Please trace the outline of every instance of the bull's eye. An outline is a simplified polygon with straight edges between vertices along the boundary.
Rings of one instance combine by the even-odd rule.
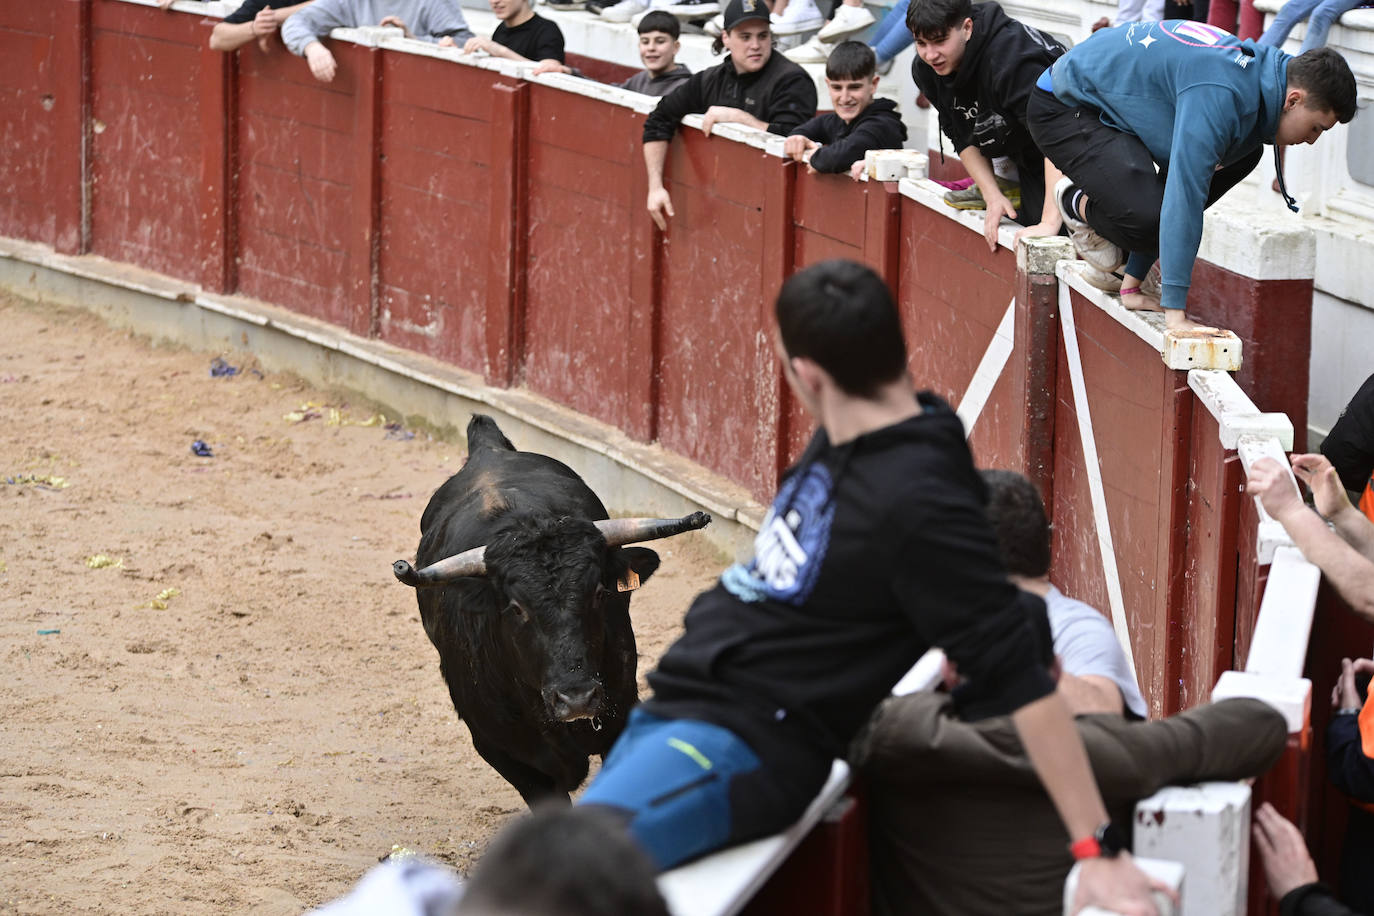
[[[524,608],[515,601],[511,601],[506,608],[507,612],[513,616],[517,622],[523,623],[528,620],[528,615]]]

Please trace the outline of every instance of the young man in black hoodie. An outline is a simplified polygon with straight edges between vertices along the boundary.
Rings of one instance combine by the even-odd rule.
[[[755,556],[726,570],[715,587],[699,595],[685,617],[685,631],[648,677],[654,696],[637,707],[582,801],[617,811],[660,869],[784,828],[801,816],[878,702],[930,646],[940,645],[966,678],[960,697],[967,715],[1009,714],[1084,863],[1078,903],[1153,916],[1149,881],[1115,842],[1080,739],[1035,650],[1030,611],[1044,603],[1007,580],[983,507],[985,492],[955,413],[936,395],[913,392],[899,315],[886,285],[869,267],[838,259],[809,267],[784,282],[777,301],[777,347],[789,385],[820,426],[797,463],[787,474],[755,541]]]
[[[911,0],[906,21],[916,41],[917,57],[912,66],[913,80],[938,111],[941,131],[948,137],[987,204],[984,231],[990,250],[996,251],[998,226],[1003,215],[1025,226],[1016,237],[1058,235],[1063,222],[1056,206],[1044,207],[1046,188],[1052,188],[1062,175],[1037,148],[1026,127],[1026,106],[1037,77],[1066,50],[1050,36],[1008,17],[996,1],[973,5],[970,0]],[[1001,156],[1009,158],[1017,166],[1021,191],[1021,210],[1013,206],[996,182],[990,159]]]
[[[896,110],[896,104],[888,99],[873,100],[878,80],[874,51],[867,45],[857,41],[846,41],[836,46],[826,61],[826,82],[834,111],[817,116],[796,128],[784,143],[784,154],[817,172],[838,173],[849,171],[854,179],[859,176],[851,168],[862,163],[869,149],[901,149],[908,133]]]
[[[728,48],[730,56],[721,64],[696,73],[663,98],[645,121],[642,138],[649,189],[646,208],[660,230],[665,230],[674,210],[663,180],[669,144],[684,114],[703,113],[703,130],[708,136],[716,123],[738,123],[783,136],[815,114],[817,106],[816,86],[804,68],[773,51],[768,8],[763,0],[731,0],[724,11],[724,32],[716,41],[716,53]]]

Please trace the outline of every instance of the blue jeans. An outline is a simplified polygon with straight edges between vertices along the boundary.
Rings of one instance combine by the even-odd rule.
[[[667,869],[723,847],[777,832],[799,818],[824,781],[788,779],[785,774],[765,767],[750,746],[728,729],[701,720],[660,718],[635,708],[598,774],[578,803],[607,807],[626,819],[630,833],[660,869]]]
[[[897,0],[881,21],[870,41],[870,45],[874,50],[879,65],[886,63],[915,41],[906,25],[906,17],[910,0]]]
[[[1359,6],[1362,0],[1287,0],[1276,15],[1275,19],[1259,40],[1260,44],[1278,46],[1283,44],[1294,26],[1310,17],[1306,34],[1299,53],[1325,46],[1330,28],[1343,14]]]

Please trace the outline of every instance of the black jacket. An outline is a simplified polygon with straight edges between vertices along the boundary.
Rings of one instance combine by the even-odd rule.
[[[1052,37],[1007,16],[995,1],[973,6],[973,30],[957,72],[941,77],[917,56],[912,67],[914,81],[938,111],[941,131],[952,143],[956,152],[975,145],[988,157],[1007,156],[1022,162],[1040,156],[1026,126],[1026,109],[1036,78],[1067,50]]]
[[[830,112],[815,117],[796,128],[790,133],[803,136],[824,145],[813,153],[809,165],[818,172],[838,173],[847,171],[854,162],[863,159],[866,152],[872,149],[901,149],[907,136],[907,130],[896,111],[897,105],[889,99],[877,99],[864,108],[854,120],[847,124],[837,114]]]
[[[554,59],[561,63],[565,62],[564,38],[557,23],[536,14],[519,26],[512,28],[507,27],[504,22],[497,26],[492,37],[493,41],[532,61]]]
[[[1321,446],[1322,453],[1331,461],[1346,488],[1362,492],[1374,473],[1374,375],[1371,375],[1363,384],[1345,408]]]
[[[931,645],[941,646],[973,687],[961,698],[970,715],[1008,713],[1054,690],[1037,656],[1029,612],[1042,601],[1008,582],[984,508],[986,489],[973,465],[961,422],[945,402],[928,393],[920,394],[921,414],[834,447],[820,430],[782,484],[756,541],[754,558],[725,570],[716,586],[698,596],[685,617],[685,631],[647,678],[655,695],[645,703],[646,713],[671,718],[693,718],[721,725],[743,738],[775,773],[813,773],[821,781],[880,700]]]
[[[768,123],[769,132],[785,136],[817,111],[817,96],[814,82],[804,69],[774,50],[762,69],[754,73],[738,74],[730,58],[715,66],[694,74],[662,99],[646,120],[642,134],[644,142],[671,140],[683,115],[704,113],[710,106],[719,105],[740,109]]]
[[[1313,883],[1298,887],[1286,894],[1280,903],[1280,916],[1360,916],[1356,912],[1342,903],[1323,884]]]

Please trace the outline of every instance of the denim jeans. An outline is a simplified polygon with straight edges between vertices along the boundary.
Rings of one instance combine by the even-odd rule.
[[[913,43],[914,39],[906,25],[906,17],[910,0],[897,0],[881,21],[870,41],[870,45],[874,50],[879,65],[891,60],[898,54]]]
[[[1295,25],[1309,18],[1306,34],[1299,53],[1325,46],[1330,28],[1343,14],[1359,6],[1362,0],[1287,0],[1277,14],[1273,22],[1260,38],[1258,43],[1277,46],[1282,45]]]

